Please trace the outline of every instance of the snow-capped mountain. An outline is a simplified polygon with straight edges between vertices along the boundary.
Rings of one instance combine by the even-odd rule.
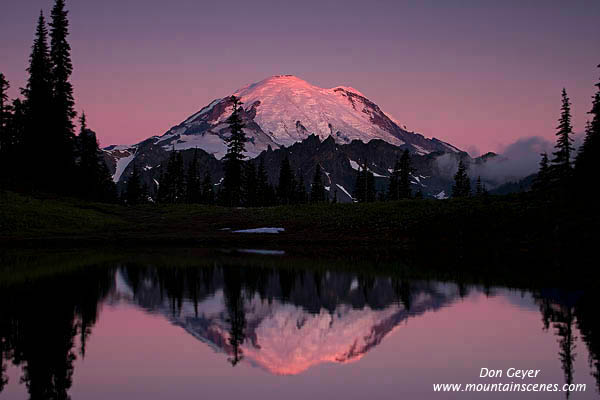
[[[320,88],[292,75],[277,75],[247,86],[232,93],[242,100],[241,117],[245,124],[244,130],[249,141],[246,145],[246,155],[250,160],[273,151],[284,151],[284,155],[266,158],[278,161],[287,154],[294,169],[304,174],[305,182],[310,182],[316,164],[335,159],[339,161],[335,166],[329,166],[329,172],[337,176],[334,183],[328,174],[327,179],[330,187],[339,188],[340,201],[351,201],[352,183],[359,162],[379,160],[369,166],[377,176],[385,180],[396,158],[406,149],[411,153],[416,164],[427,167],[415,172],[415,185],[425,193],[433,196],[448,186],[447,179],[437,180],[435,173],[435,158],[444,153],[456,157],[469,157],[466,153],[449,144],[434,138],[430,139],[413,132],[381,110],[378,106],[357,90],[350,87],[340,86],[328,89]],[[230,134],[227,121],[232,112],[231,95],[215,100],[160,136],[154,136],[132,146],[110,146],[105,148],[106,162],[113,174],[113,179],[121,187],[136,165],[142,173],[142,178],[151,190],[156,188],[161,166],[172,149],[184,151],[184,159],[192,158],[185,150],[200,149],[202,168],[207,167],[216,182],[223,176],[219,161],[226,153],[227,147],[224,139]],[[314,143],[314,138],[323,143],[336,144],[328,147],[332,151],[345,150],[346,155],[324,154],[317,160],[313,154],[302,154],[301,160],[291,154],[291,149],[301,143]],[[279,164],[270,166],[270,179],[276,180]],[[424,183],[425,177],[433,177],[435,182]],[[385,158],[379,151],[385,147]],[[302,146],[305,150],[314,146]]]
[[[293,75],[277,75],[238,90],[233,94],[241,99],[244,111],[243,118],[247,125],[245,131],[250,140],[247,150],[247,155],[253,157],[269,147],[289,146],[304,139],[312,133],[324,140],[330,135],[339,143],[348,143],[356,139],[366,143],[373,139],[380,139],[395,145],[408,144],[417,154],[425,154],[433,151],[454,152],[459,149],[435,139],[427,139],[413,132],[409,132],[356,89],[342,86],[326,89],[315,86]],[[163,135],[158,142],[165,146],[174,143],[177,150],[198,146],[220,159],[227,150],[222,138],[228,134],[226,120],[231,115],[232,107],[228,96],[214,101]]]

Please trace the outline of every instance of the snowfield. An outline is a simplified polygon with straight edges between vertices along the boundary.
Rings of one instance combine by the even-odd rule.
[[[285,230],[285,228],[277,227],[264,227],[260,228],[257,228],[232,231],[235,233],[264,233],[275,234],[286,231]]]

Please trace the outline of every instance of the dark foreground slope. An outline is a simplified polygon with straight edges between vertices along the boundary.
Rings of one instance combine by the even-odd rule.
[[[535,260],[546,260],[553,264],[569,264],[576,258],[585,263],[597,238],[600,217],[583,206],[564,207],[557,204],[535,200],[526,196],[492,196],[480,199],[422,200],[360,204],[303,205],[248,209],[193,205],[148,205],[132,207],[47,198],[36,198],[9,193],[0,194],[0,246],[4,248],[58,246],[63,247],[94,246],[205,246],[229,248],[251,247],[256,248],[282,248],[307,254],[311,251],[333,255],[348,252],[389,257],[417,258],[438,263],[460,264],[463,260],[483,264],[516,257]],[[262,227],[283,227],[286,231],[278,234],[253,234],[232,232],[236,230]]]

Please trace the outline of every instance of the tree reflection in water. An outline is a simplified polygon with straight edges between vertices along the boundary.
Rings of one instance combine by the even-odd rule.
[[[98,318],[100,304],[110,298],[114,300],[122,295],[118,291],[119,280],[131,290],[130,301],[147,310],[163,313],[192,333],[202,336],[226,353],[231,364],[235,366],[246,357],[254,357],[270,349],[262,348],[260,323],[278,312],[287,312],[283,317],[294,321],[293,331],[302,332],[314,317],[316,324],[327,320],[333,337],[322,336],[337,346],[328,360],[339,362],[359,359],[363,354],[379,344],[384,336],[402,321],[445,306],[480,289],[461,282],[451,286],[387,275],[310,269],[263,267],[243,267],[228,264],[197,267],[157,267],[135,264],[123,264],[99,267],[90,266],[71,273],[61,273],[0,288],[0,393],[9,382],[6,373],[9,361],[22,368],[21,382],[25,384],[31,399],[68,399],[73,377],[75,359],[85,357],[87,341]],[[594,295],[587,291],[575,292],[532,290],[542,316],[543,326],[557,336],[557,351],[566,383],[574,382],[575,341],[578,333],[588,349],[591,369],[600,390],[600,372],[599,320]],[[348,332],[355,320],[343,316],[355,315],[372,324],[356,334],[361,338],[336,336],[335,325],[341,325],[339,332]],[[222,296],[223,312],[208,316],[202,303],[216,296]],[[287,355],[276,354],[280,356],[270,370],[275,373],[295,373],[288,363]],[[490,285],[484,285],[486,295],[494,296]],[[264,361],[253,359],[258,366]],[[301,346],[303,342],[299,338],[296,344]],[[297,368],[309,368],[309,363]]]

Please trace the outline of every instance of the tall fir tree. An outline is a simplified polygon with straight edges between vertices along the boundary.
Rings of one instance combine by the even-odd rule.
[[[411,182],[410,177],[412,172],[411,159],[410,155],[407,149],[405,149],[400,159],[400,165],[399,188],[399,198],[404,199],[409,199],[412,195],[411,186]]]
[[[471,185],[469,177],[467,173],[467,168],[465,164],[462,159],[459,162],[458,169],[454,177],[455,182],[452,188],[452,197],[458,198],[469,197],[471,193]]]
[[[539,193],[544,193],[550,188],[551,184],[551,176],[549,159],[547,153],[543,152],[545,153],[541,153],[541,159],[539,165],[539,169],[533,181],[532,186],[532,191]]]
[[[301,170],[299,170],[298,173],[298,177],[296,187],[295,202],[300,204],[304,204],[308,202],[308,194],[307,192],[303,174]]]
[[[2,151],[3,144],[5,147],[5,138],[7,135],[6,131],[10,114],[10,108],[8,96],[7,92],[10,86],[3,73],[0,73],[0,151]]]
[[[294,177],[288,156],[286,155],[282,161],[280,167],[279,179],[277,188],[277,192],[278,202],[281,204],[290,204],[294,202],[294,192],[295,186]]]
[[[24,143],[29,152],[28,160],[22,164],[25,180],[29,189],[48,190],[56,189],[52,183],[57,172],[54,167],[55,163],[53,149],[55,144],[52,137],[48,132],[47,122],[52,120],[52,113],[51,106],[53,97],[51,64],[48,43],[48,33],[44,16],[41,11],[37,23],[35,36],[27,70],[29,75],[26,86],[22,91],[25,98],[26,120]]]
[[[188,166],[185,180],[186,184],[186,195],[187,203],[192,204],[196,204],[201,202],[201,178],[199,174],[199,166],[198,149],[195,147],[192,159]]]
[[[483,195],[483,187],[482,183],[481,178],[482,177],[478,176],[476,182],[476,196],[478,196],[478,197]]]
[[[591,121],[587,124],[585,137],[583,143],[578,152],[575,162],[575,172],[578,191],[583,194],[588,193],[591,199],[593,189],[588,189],[592,187],[589,182],[593,182],[597,177],[598,163],[600,159],[600,80],[595,85],[597,90],[593,97],[592,107],[589,113],[592,117]]]
[[[257,174],[255,166],[252,162],[245,162],[243,165],[242,195],[242,204],[248,207],[255,207],[257,204]]]
[[[552,167],[557,184],[563,186],[567,184],[571,174],[571,155],[574,150],[572,143],[573,143],[573,130],[571,112],[571,104],[567,94],[566,89],[563,88],[561,96],[562,97],[561,116],[559,119],[559,124],[557,127],[557,140],[555,146],[556,150],[553,154]]]
[[[14,166],[20,167],[24,157],[23,144],[27,122],[27,115],[25,106],[20,99],[13,99],[10,109],[10,113],[6,121],[4,141],[5,149],[0,156],[0,164],[4,163],[5,181],[6,187],[21,190],[30,188],[24,168],[14,168]]]
[[[359,166],[357,173],[355,184],[354,193],[354,201],[359,202],[374,202],[377,196],[374,177],[373,173],[369,170],[368,166],[368,162],[369,161],[365,160],[362,166]]]
[[[393,201],[399,200],[400,196],[400,180],[401,170],[400,161],[397,157],[389,181],[387,197],[388,200]]]
[[[15,150],[11,148],[11,143],[9,131],[9,121],[11,117],[10,105],[8,99],[7,91],[9,87],[9,83],[5,78],[4,74],[0,73],[0,190],[2,190],[9,186],[10,176],[11,172],[9,166],[11,165],[9,161],[11,149],[13,151]]]
[[[377,198],[377,192],[375,186],[375,180],[374,175],[370,170],[366,169],[366,201],[369,202],[375,202]]]
[[[137,205],[145,202],[145,198],[144,187],[141,178],[138,165],[134,162],[132,173],[128,179],[126,183],[125,201],[127,205]]]
[[[224,159],[225,176],[223,182],[221,197],[223,204],[227,206],[240,206],[242,198],[242,163],[245,157],[244,155],[247,138],[243,130],[244,124],[241,118],[241,104],[240,99],[235,96],[231,96],[229,101],[232,105],[232,113],[226,122],[229,124],[230,136],[225,139],[228,149]]]
[[[322,180],[322,171],[319,163],[316,166],[315,172],[311,186],[310,197],[310,203],[324,203],[327,199],[327,195]]]
[[[76,115],[74,108],[73,88],[70,79],[73,69],[70,52],[71,48],[67,40],[69,29],[68,12],[65,8],[65,0],[56,0],[51,12],[50,33],[51,39],[50,43],[51,79],[53,90],[52,102],[49,106],[52,111],[52,117],[50,121],[50,131],[55,142],[56,159],[55,164],[61,177],[56,183],[67,191],[72,184],[69,180],[74,176],[75,156],[75,140],[73,119]]]
[[[366,168],[364,168],[359,164],[356,175],[354,191],[353,193],[354,201],[361,203],[366,201],[367,195],[366,197],[367,189]],[[366,161],[365,164],[366,166]]]
[[[92,130],[88,129],[86,119],[85,113],[82,113],[80,120],[80,133],[78,138],[79,160],[77,167],[77,182],[78,194],[83,198],[96,201],[111,202],[115,200],[116,189],[103,157],[103,154],[98,145],[96,135]]]
[[[185,175],[183,159],[181,152],[177,151],[173,148],[170,153],[169,158],[165,172],[163,176],[163,181],[161,184],[163,187],[162,198],[164,202],[172,204],[184,202],[186,198],[185,195]]]
[[[270,205],[268,201],[268,189],[269,184],[268,177],[265,166],[263,157],[261,157],[259,161],[259,165],[257,170],[256,189],[256,197],[257,205],[262,207]]]
[[[212,178],[210,172],[206,169],[202,183],[202,204],[213,205],[215,202],[215,195],[214,186],[212,182]]]

